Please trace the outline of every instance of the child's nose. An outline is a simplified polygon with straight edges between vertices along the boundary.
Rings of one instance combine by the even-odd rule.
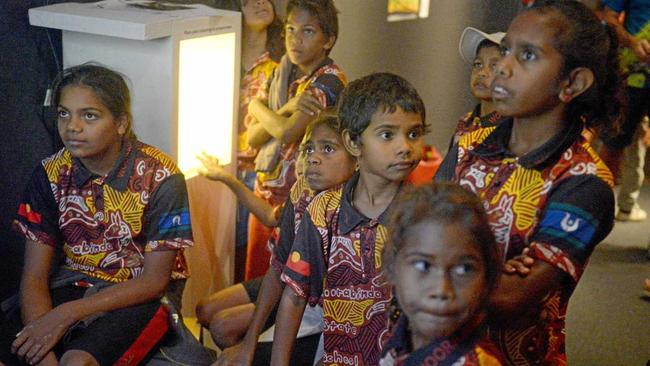
[[[436,299],[443,300],[452,300],[455,298],[455,294],[451,279],[450,279],[448,274],[440,273],[435,275],[435,278],[431,278],[432,284],[429,294],[429,297]]]
[[[404,136],[400,139],[398,149],[397,151],[398,155],[410,155],[413,151],[413,143],[414,143],[408,136]]]
[[[495,72],[495,76],[502,77],[510,77],[512,73],[511,60],[510,56],[505,56],[496,64],[494,74]]]
[[[82,119],[76,116],[72,116],[68,121],[66,125],[66,130],[73,132],[78,132],[82,130],[83,126],[83,121],[80,120]]]

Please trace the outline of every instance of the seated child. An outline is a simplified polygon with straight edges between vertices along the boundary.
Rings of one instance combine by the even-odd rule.
[[[500,356],[496,348],[487,338],[485,323],[487,301],[498,280],[500,273],[501,262],[496,244],[480,201],[476,196],[457,185],[448,183],[441,183],[408,190],[399,195],[389,223],[389,238],[384,249],[382,259],[386,276],[397,302],[397,313],[399,317],[384,351],[380,366],[402,365],[501,365]]]
[[[344,185],[321,193],[312,200],[299,228],[281,279],[286,283],[277,316],[272,358],[273,365],[287,365],[301,316],[308,301],[312,306],[322,301],[324,312],[324,355],[322,362],[326,365],[354,362],[358,364],[371,365],[378,363],[382,345],[388,335],[386,311],[391,300],[391,292],[382,275],[381,252],[385,242],[387,213],[404,182],[420,160],[423,149],[423,136],[426,130],[424,105],[416,90],[403,78],[389,73],[376,73],[351,82],[341,95],[339,110],[343,139],[346,148],[357,160],[360,170]]]
[[[19,293],[22,324],[18,316],[8,318],[13,324],[1,326],[3,334],[17,326],[11,350],[24,363],[47,365],[106,365],[125,362],[136,364],[146,360],[168,329],[167,312],[159,301],[169,282],[179,250],[192,244],[188,201],[184,177],[170,158],[157,149],[136,140],[131,133],[130,92],[121,75],[102,66],[86,64],[64,70],[58,77],[54,88],[53,101],[58,111],[57,127],[65,148],[46,159],[36,168],[28,185],[14,224],[15,228],[26,237],[25,262]]]
[[[301,148],[301,152],[297,166],[303,165],[304,174],[300,174],[283,209],[278,228],[269,243],[272,248],[272,266],[264,277],[237,284],[201,300],[197,306],[197,315],[201,323],[209,327],[214,340],[221,348],[226,348],[219,359],[219,364],[228,364],[234,360],[244,360],[249,364],[253,359],[260,333],[275,323],[275,310],[282,291],[282,284],[279,277],[294,239],[294,232],[302,217],[304,210],[314,194],[342,183],[354,173],[355,161],[344,148],[339,129],[338,119],[330,112],[323,112],[308,126]],[[206,176],[213,179],[215,171],[220,177],[223,171],[206,162]],[[320,333],[322,320],[322,310],[314,310],[317,315],[309,318],[319,320],[311,329]],[[298,337],[307,336],[309,325],[303,320],[304,331]],[[311,355],[310,363],[313,358],[313,351]],[[297,363],[295,358],[291,364]],[[230,181],[237,182],[234,178]]]
[[[248,129],[248,142],[254,148],[260,148],[256,162],[257,177],[255,184],[255,194],[268,202],[275,207],[284,204],[295,181],[294,172],[298,146],[303,137],[306,127],[323,108],[334,106],[338,96],[346,81],[342,71],[328,56],[334,45],[338,36],[338,22],[337,11],[332,0],[290,0],[287,6],[287,19],[285,29],[285,42],[287,53],[281,60],[271,80],[267,99],[255,98],[249,103],[248,112],[254,119]],[[269,264],[269,254],[265,247],[272,230],[259,222],[255,217],[251,215],[249,226],[249,241],[246,265],[245,278],[250,279],[264,275]]]
[[[458,122],[451,145],[457,142],[461,135],[472,131],[477,128],[495,125],[501,117],[495,110],[491,94],[491,84],[494,79],[494,68],[500,57],[500,43],[506,33],[500,32],[487,34],[475,28],[468,27],[463,31],[459,44],[459,50],[464,61],[472,65],[470,81],[470,89],[473,96],[479,101],[474,110],[468,113]]]

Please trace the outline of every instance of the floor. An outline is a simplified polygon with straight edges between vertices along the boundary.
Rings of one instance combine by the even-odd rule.
[[[640,223],[625,223],[617,222],[612,232],[597,248],[570,302],[567,320],[567,350],[570,365],[575,366],[645,365],[650,359],[650,300],[642,297],[643,291],[643,280],[650,277],[650,261],[647,256],[650,237],[650,219]],[[640,205],[650,212],[650,186],[645,184],[639,201]]]

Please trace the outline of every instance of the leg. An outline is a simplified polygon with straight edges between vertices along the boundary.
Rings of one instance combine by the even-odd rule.
[[[642,141],[643,129],[641,125],[639,125],[635,134],[633,141],[624,151],[624,156],[621,177],[621,188],[618,196],[619,218],[626,218],[633,221],[639,221],[645,219],[644,211],[638,206],[637,201],[644,178],[644,167],[646,151],[646,147]]]
[[[196,314],[200,324],[206,327],[210,325],[212,319],[216,314],[229,308],[251,303],[252,301],[245,287],[240,283],[226,288],[200,300],[196,307]]]
[[[59,362],[60,365],[65,366],[99,366],[99,364],[95,358],[89,353],[81,350],[71,350],[64,353]]]
[[[240,342],[251,322],[255,307],[253,303],[246,304],[228,308],[215,314],[210,323],[209,329],[214,342],[219,348],[224,349],[232,346]]]

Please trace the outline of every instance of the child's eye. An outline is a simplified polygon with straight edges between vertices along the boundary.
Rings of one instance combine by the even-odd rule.
[[[384,131],[379,133],[379,137],[383,139],[388,140],[392,138],[393,134],[392,132],[388,131]]]
[[[323,150],[324,153],[329,154],[334,152],[335,151],[334,147],[328,144],[329,145],[325,145],[322,150]]]
[[[492,72],[496,71],[498,63],[496,62],[490,64],[490,68],[491,72]]]
[[[95,120],[99,117],[95,114],[90,112],[87,112],[83,114],[83,118],[86,120],[91,121]]]
[[[483,64],[479,61],[475,61],[472,66],[473,70],[477,70],[477,71],[482,69],[483,68]]]
[[[418,272],[427,273],[431,267],[430,263],[424,260],[414,260],[411,264]]]
[[[522,52],[520,56],[521,60],[526,61],[531,61],[535,59],[536,57],[536,56],[532,51],[526,50]]]
[[[310,36],[314,34],[315,34],[315,30],[310,28],[306,28],[308,29],[304,29],[305,36],[306,35]]]
[[[63,110],[58,110],[57,114],[58,118],[67,118],[69,117],[69,113],[67,111]]]
[[[411,131],[410,131],[408,135],[408,138],[413,140],[417,139],[422,136],[422,130],[420,129],[416,129]]]
[[[315,151],[314,147],[309,145],[307,146],[305,146],[303,150],[305,154],[310,155]]]
[[[455,275],[463,276],[471,273],[476,269],[474,265],[469,263],[465,263],[463,264],[457,265],[452,268],[452,270]]]
[[[287,25],[285,29],[286,33],[292,34],[293,32],[294,34],[294,27],[289,25]]]
[[[501,46],[500,49],[500,53],[502,57],[505,56],[506,56],[510,53],[510,49],[509,48],[505,46]]]

